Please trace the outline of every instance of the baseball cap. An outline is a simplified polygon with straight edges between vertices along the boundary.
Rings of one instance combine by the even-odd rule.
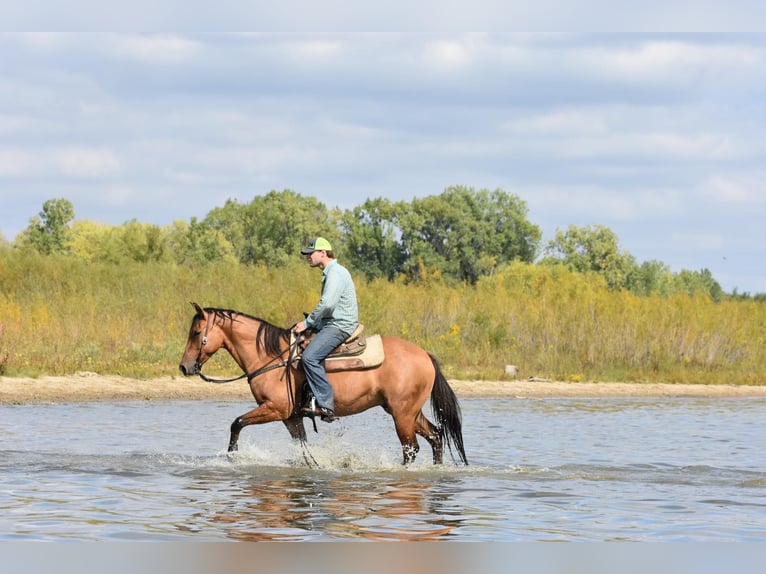
[[[301,250],[301,254],[306,255],[318,250],[332,251],[332,247],[328,240],[323,237],[317,237],[310,242],[305,248]]]

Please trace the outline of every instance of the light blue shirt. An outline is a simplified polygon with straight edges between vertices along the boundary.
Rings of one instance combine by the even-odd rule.
[[[323,269],[322,292],[319,303],[305,321],[307,327],[320,330],[326,326],[331,325],[336,327],[349,336],[358,326],[358,305],[354,282],[348,270],[334,259]]]

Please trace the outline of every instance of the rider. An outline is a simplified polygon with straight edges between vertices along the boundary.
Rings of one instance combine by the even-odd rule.
[[[310,329],[318,332],[301,355],[307,381],[316,400],[308,406],[301,409],[302,414],[313,417],[318,415],[324,421],[333,422],[335,413],[334,394],[327,377],[323,362],[330,353],[351,335],[358,325],[358,305],[354,283],[348,270],[336,261],[331,244],[323,237],[316,237],[301,252],[306,258],[310,266],[322,269],[322,288],[320,300],[316,307],[305,319],[294,326],[293,331],[298,334]]]

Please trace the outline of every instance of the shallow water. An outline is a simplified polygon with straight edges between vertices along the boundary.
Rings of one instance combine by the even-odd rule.
[[[467,399],[462,400],[468,468],[451,463],[436,468],[430,464],[430,450],[423,440],[417,462],[409,468],[400,467],[401,452],[390,418],[380,409],[320,426],[318,435],[309,430],[309,452],[321,468],[309,468],[281,423],[244,429],[238,454],[231,460],[224,451],[231,421],[253,405],[236,402],[146,402],[0,406],[0,540],[307,540],[612,541],[766,541],[766,455],[761,443],[766,433],[766,399]]]

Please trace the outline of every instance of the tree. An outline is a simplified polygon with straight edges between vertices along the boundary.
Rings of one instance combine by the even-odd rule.
[[[210,212],[204,221],[214,229],[220,230],[232,246],[239,261],[246,264],[259,263],[276,266],[282,266],[293,260],[310,238],[320,234],[332,241],[340,239],[335,220],[338,216],[327,209],[325,205],[312,197],[305,197],[291,190],[285,190],[281,192],[272,191],[265,195],[256,197],[248,204],[241,204],[234,200],[228,200],[223,208],[218,208]]]
[[[629,280],[628,289],[634,294],[643,296],[653,294],[658,294],[662,296],[670,295],[676,291],[674,276],[667,264],[656,260],[649,260],[641,263],[630,276]]]
[[[704,268],[699,271],[682,270],[678,275],[680,281],[683,289],[691,295],[699,292],[707,294],[713,301],[720,302],[723,297],[723,291],[720,285],[713,277],[709,269]]]
[[[562,263],[572,270],[585,273],[591,272],[602,275],[611,289],[621,289],[628,288],[631,276],[635,271],[637,267],[635,260],[629,252],[620,250],[617,236],[609,227],[598,225],[581,227],[570,225],[565,233],[558,229],[554,240],[549,241],[545,250],[544,263],[557,262]]]
[[[408,209],[404,209],[400,217],[401,240],[408,258],[404,271],[412,278],[416,278],[422,268],[436,267],[447,276],[474,284],[481,276],[491,274],[497,267],[515,260],[530,262],[535,258],[541,236],[540,228],[528,221],[526,203],[516,196],[499,189],[491,192],[485,189],[478,191],[460,185],[448,188],[440,195],[413,200]]]
[[[213,228],[209,223],[198,221],[196,217],[192,217],[189,223],[182,221],[176,221],[168,232],[168,245],[176,262],[180,264],[195,265],[230,259],[235,259],[232,246],[221,231]]]
[[[122,246],[117,242],[115,227],[88,220],[80,220],[73,222],[66,245],[67,252],[75,257],[86,261],[117,262],[123,260]]]
[[[119,238],[122,245],[122,252],[131,260],[138,262],[161,261],[167,259],[166,238],[162,228],[153,224],[137,222],[134,218],[119,227]]]
[[[63,252],[69,235],[69,226],[75,215],[73,204],[67,199],[48,199],[43,205],[42,211],[38,215],[31,218],[30,223],[26,230],[22,232],[21,243],[30,245],[40,253],[46,255]]]
[[[343,242],[350,265],[364,274],[368,280],[381,277],[391,281],[402,271],[406,256],[404,249],[398,239],[400,233],[398,225],[399,215],[402,209],[402,204],[381,198],[366,200],[362,205],[343,213],[340,224],[344,235]]]
[[[212,229],[222,234],[225,239],[231,246],[237,260],[242,261],[246,258],[244,243],[245,233],[245,212],[246,206],[233,199],[228,199],[224,206],[215,208],[208,213],[202,223]]]

